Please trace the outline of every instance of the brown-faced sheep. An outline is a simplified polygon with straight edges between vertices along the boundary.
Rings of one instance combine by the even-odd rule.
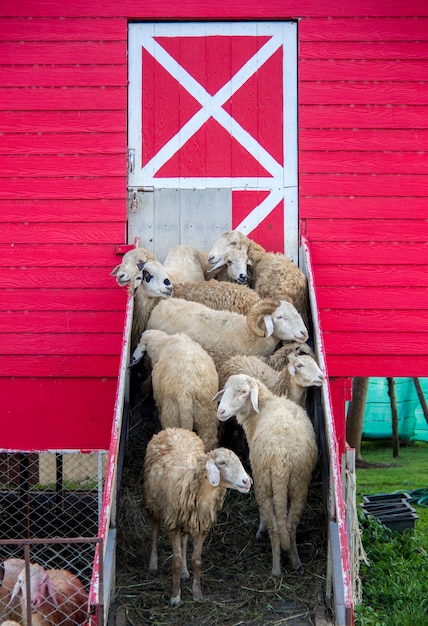
[[[195,431],[204,443],[206,450],[210,450],[218,446],[218,423],[215,407],[212,402],[212,398],[218,390],[218,375],[213,360],[201,346],[186,335],[181,333],[171,335],[159,330],[147,330],[141,336],[139,343],[132,356],[130,364],[135,365],[147,351],[152,364],[152,380],[153,396],[159,410],[159,416],[162,428],[179,427]]]
[[[32,626],[52,626],[60,624],[64,626],[83,626],[86,620],[88,611],[88,596],[79,578],[67,570],[63,569],[51,569],[47,570],[38,563],[29,563],[30,583],[31,621]],[[20,572],[12,593],[12,599],[19,598],[20,600],[24,626],[27,626],[26,567]]]
[[[18,558],[10,558],[0,562],[0,620],[10,619],[20,621],[21,613],[19,599],[15,597],[12,602],[12,593],[17,579],[25,564],[25,560]]]
[[[260,513],[260,522],[257,537],[267,528],[270,538],[272,553],[272,576],[281,576],[280,552],[281,548],[288,552],[293,569],[303,571],[296,544],[296,529],[306,503],[308,489],[318,452],[315,435],[311,422],[305,410],[290,400],[274,395],[260,380],[242,374],[231,376],[227,381],[224,388],[217,393],[214,400],[219,400],[217,414],[219,421],[225,421],[234,416],[244,429],[249,447],[255,494]]]
[[[204,541],[216,518],[217,513],[222,506],[227,487],[247,494],[253,481],[245,471],[239,459],[232,451],[225,448],[218,448],[209,452],[205,452],[202,440],[194,433],[185,429],[169,428],[153,436],[147,447],[144,469],[144,496],[151,523],[151,551],[149,565],[149,571],[156,572],[158,568],[158,553],[157,548],[159,529],[161,522],[168,533],[173,549],[171,606],[179,605],[181,596],[180,578],[189,579],[187,564],[187,540],[189,534],[193,539],[193,552],[192,556],[193,578],[192,592],[195,600],[202,599],[201,583],[202,551]]]

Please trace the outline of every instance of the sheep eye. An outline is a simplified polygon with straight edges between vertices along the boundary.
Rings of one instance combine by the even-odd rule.
[[[227,260],[227,265],[230,266],[232,265],[232,261],[231,260]]]
[[[299,364],[298,363],[297,368],[302,368],[303,366],[303,364]]]
[[[171,283],[169,279],[165,279],[164,282],[165,285],[167,286],[171,285]]]
[[[147,270],[143,270],[143,278],[146,283],[150,282],[152,278],[152,276]]]
[[[223,461],[218,461],[217,465],[221,466],[225,466],[226,465],[226,461],[222,460]]]

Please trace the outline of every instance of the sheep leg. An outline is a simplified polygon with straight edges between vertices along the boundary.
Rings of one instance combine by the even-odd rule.
[[[260,512],[260,517],[261,523],[267,527],[271,544],[272,558],[272,576],[278,577],[281,576],[281,563],[280,559],[281,555],[281,549],[280,534],[275,514],[272,498],[266,498],[259,504]],[[260,525],[259,530],[256,536],[260,533]]]
[[[187,552],[188,536],[187,534],[183,534],[181,540],[182,567],[181,575],[181,579],[183,580],[187,580],[191,577],[190,576],[187,565]]]
[[[260,513],[260,516],[259,527],[256,534],[256,538],[257,540],[261,540],[263,537],[263,535],[266,530],[266,525],[263,518]]]
[[[297,526],[301,517],[305,505],[307,494],[307,490],[302,490],[298,493],[298,497],[292,497],[290,501],[289,513],[287,520],[287,526],[290,539],[289,557],[293,568],[300,573],[303,574],[304,570],[298,553],[296,541],[296,534]]]
[[[194,600],[202,600],[203,598],[201,587],[202,551],[203,544],[205,539],[205,534],[200,533],[194,537],[194,541],[192,557],[193,579],[192,590]]]
[[[169,536],[171,543],[173,552],[172,573],[172,589],[170,601],[170,606],[173,607],[179,605],[181,598],[181,592],[180,583],[182,568],[182,554],[181,550],[182,542],[181,530],[169,531]]]
[[[158,519],[152,517],[150,521],[151,521],[151,549],[148,570],[153,573],[158,571],[158,541],[159,529],[160,523]]]

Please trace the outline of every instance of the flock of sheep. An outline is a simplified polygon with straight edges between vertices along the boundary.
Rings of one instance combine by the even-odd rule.
[[[144,467],[144,498],[151,524],[151,547],[149,570],[155,572],[158,567],[157,545],[160,525],[168,532],[173,552],[171,606],[180,604],[180,580],[188,579],[187,542],[189,534],[193,540],[192,566],[194,599],[202,599],[201,571],[203,543],[223,503],[227,487],[247,494],[253,484],[260,515],[258,539],[266,529],[269,535],[272,553],[272,576],[281,576],[281,549],[286,552],[294,570],[303,571],[296,544],[296,529],[306,502],[308,489],[318,452],[313,426],[305,407],[307,387],[323,385],[325,378],[308,343],[309,307],[306,275],[283,254],[269,252],[239,231],[228,231],[219,238],[208,254],[192,246],[178,246],[170,250],[162,264],[146,249],[136,248],[125,254],[122,263],[111,271],[120,286],[126,286],[134,296],[131,367],[143,359],[149,360],[150,378],[142,384],[152,390],[162,429],[148,442]],[[239,458],[228,443],[226,424],[232,424],[234,436],[243,438],[249,458]]]

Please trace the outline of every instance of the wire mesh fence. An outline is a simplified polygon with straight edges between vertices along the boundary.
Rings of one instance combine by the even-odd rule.
[[[91,583],[96,549],[107,456],[107,452],[50,452],[36,453],[0,451],[0,580],[0,620],[12,619],[25,626],[51,625],[83,626],[89,622],[88,595]]]

